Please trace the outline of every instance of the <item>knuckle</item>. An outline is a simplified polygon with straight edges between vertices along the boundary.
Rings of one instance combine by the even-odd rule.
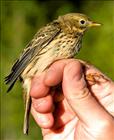
[[[103,119],[103,120],[97,123],[97,131],[99,131],[101,133],[108,132],[110,129],[111,131],[114,126],[114,120],[112,119]]]

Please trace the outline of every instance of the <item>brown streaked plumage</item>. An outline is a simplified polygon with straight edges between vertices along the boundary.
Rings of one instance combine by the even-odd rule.
[[[11,70],[11,73],[5,78],[6,84],[9,84],[8,92],[11,90],[16,81],[19,77],[22,79],[23,83],[23,87],[26,94],[25,106],[24,125],[23,130],[25,135],[26,134],[28,133],[29,117],[30,110],[31,104],[31,99],[29,95],[31,82],[31,78],[35,75],[39,75],[40,74],[48,68],[50,64],[57,60],[67,58],[71,58],[77,53],[78,53],[81,47],[81,43],[84,32],[90,27],[93,26],[97,26],[101,25],[92,21],[85,15],[78,13],[71,13],[59,17],[58,19],[53,21],[42,28],[38,31],[32,40],[27,46],[20,57],[13,66]]]

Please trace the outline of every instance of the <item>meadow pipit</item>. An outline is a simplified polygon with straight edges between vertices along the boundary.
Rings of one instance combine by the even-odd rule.
[[[8,92],[10,91],[18,78],[22,78],[23,87],[26,94],[25,105],[24,126],[23,128],[24,134],[28,134],[29,116],[31,104],[31,99],[29,94],[30,90],[31,82],[32,77],[33,77],[40,74],[48,68],[54,61],[66,58],[71,58],[77,53],[78,53],[81,47],[82,38],[85,31],[90,27],[94,26],[98,26],[101,25],[89,19],[86,15],[78,13],[70,13],[62,16],[59,16],[58,19],[53,21],[42,28],[38,31],[32,40],[27,46],[24,50],[22,54],[13,66],[11,70],[11,73],[5,78],[6,84],[9,84]]]

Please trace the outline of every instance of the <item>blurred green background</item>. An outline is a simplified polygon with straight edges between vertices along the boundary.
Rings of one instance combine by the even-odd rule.
[[[35,123],[31,116],[30,123],[30,131],[29,136],[24,136],[22,132],[23,121],[24,109],[22,97],[22,90],[21,85],[18,81],[13,90],[8,94],[6,94],[7,87],[4,83],[4,77],[8,74],[13,63],[18,57],[20,53],[26,45],[32,38],[39,28],[54,19],[59,15],[71,12],[81,12],[86,14],[94,20],[99,22],[103,24],[103,26],[98,28],[89,30],[84,37],[83,42],[83,47],[77,57],[90,62],[100,69],[104,73],[109,77],[114,80],[114,1],[86,1],[60,0],[56,1],[50,0],[46,1],[40,0],[39,1],[35,0],[15,1],[11,0],[5,1],[1,1],[1,24],[0,28],[1,32],[1,87],[1,95],[0,93],[1,99],[1,140],[42,140],[41,131],[39,127]]]

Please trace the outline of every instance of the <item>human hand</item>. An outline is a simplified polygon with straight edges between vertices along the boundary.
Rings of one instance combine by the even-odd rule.
[[[43,135],[43,140],[112,140],[114,136],[113,132],[114,128],[114,118],[113,120],[114,112],[114,83],[94,67],[85,63],[85,62],[73,59],[67,59],[65,60],[61,60],[56,62],[51,65],[48,71],[39,76],[34,77],[32,81],[30,94],[32,98],[32,106],[31,111],[34,118],[37,124],[41,127]],[[56,89],[51,91],[52,87],[57,85],[62,82],[62,91]],[[62,99],[61,92],[65,96]]]

